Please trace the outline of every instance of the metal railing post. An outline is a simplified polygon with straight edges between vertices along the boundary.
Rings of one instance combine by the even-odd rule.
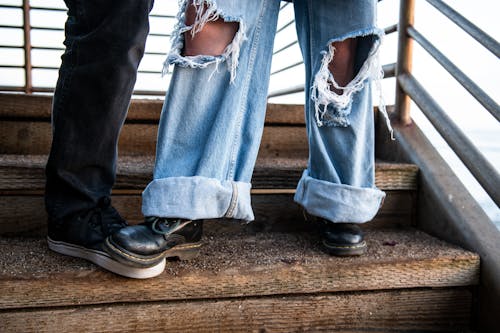
[[[30,10],[30,0],[23,0],[23,14],[24,46],[24,60],[25,78],[25,93],[31,94],[33,89],[32,80],[32,72],[31,49],[31,33]]]
[[[414,22],[414,16],[415,0],[400,0],[400,15],[398,25],[398,54],[396,70],[396,77],[405,74],[411,73],[412,67],[413,43],[412,38],[408,35],[407,30],[408,26],[413,26]],[[396,94],[395,109],[401,124],[406,125],[411,123],[410,112],[410,98],[401,88],[397,79],[396,81]]]

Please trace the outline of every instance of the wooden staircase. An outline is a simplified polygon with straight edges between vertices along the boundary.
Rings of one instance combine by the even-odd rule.
[[[198,259],[190,262],[170,261],[160,277],[144,281],[132,280],[116,276],[82,260],[61,256],[48,250],[45,243],[46,217],[43,204],[44,166],[50,142],[50,97],[0,95],[0,287],[0,332],[140,331],[199,332],[238,331],[273,332],[331,331],[348,332],[371,331],[468,331],[473,327],[476,297],[475,288],[479,280],[479,257],[475,254],[443,242],[415,229],[418,171],[414,165],[377,162],[376,183],[389,195],[375,220],[366,225],[368,254],[358,258],[335,258],[322,253],[309,222],[305,222],[302,212],[293,202],[293,191],[306,162],[307,147],[301,106],[269,105],[266,126],[253,179],[252,199],[257,221],[246,226],[232,221],[206,221],[203,251]],[[140,222],[140,193],[151,178],[157,123],[161,101],[133,101],[121,138],[117,180],[112,200],[121,213],[132,223]]]

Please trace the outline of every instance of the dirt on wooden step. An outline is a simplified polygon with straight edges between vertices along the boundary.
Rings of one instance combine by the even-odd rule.
[[[242,270],[257,266],[264,270],[266,266],[285,265],[306,265],[327,262],[342,266],[357,265],[365,263],[385,263],[437,258],[443,257],[450,258],[477,258],[474,254],[431,237],[419,231],[412,229],[369,230],[366,235],[368,246],[368,253],[362,257],[343,258],[331,257],[322,252],[316,235],[303,233],[256,233],[242,229],[242,233],[220,234],[216,228],[210,228],[208,233],[203,237],[204,245],[198,258],[191,261],[168,261],[165,274],[175,276],[190,271],[206,271],[214,273],[224,270]],[[7,276],[47,276],[69,272],[86,274],[99,268],[83,260],[63,256],[49,251],[43,238],[0,237],[0,278]]]

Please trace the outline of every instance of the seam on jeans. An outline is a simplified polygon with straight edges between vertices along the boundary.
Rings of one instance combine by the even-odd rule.
[[[234,213],[236,206],[238,198],[238,188],[235,182],[232,182],[232,194],[230,204],[226,213],[224,216],[224,217],[228,218],[232,218],[234,215]]]
[[[262,21],[268,5],[268,1],[264,0],[264,3],[260,11],[259,18],[255,26],[254,37],[251,46],[249,59],[245,79],[244,78],[243,93],[241,100],[240,109],[237,120],[237,126],[235,126],[236,133],[233,140],[233,144],[230,159],[230,164],[228,170],[227,179],[232,179],[234,176],[234,167],[236,163],[236,149],[239,145],[241,123],[242,123],[243,116],[246,112],[246,105],[242,104],[247,100],[248,93],[248,89],[250,82],[251,74],[253,71],[257,50],[257,43],[260,38],[260,34],[262,25]]]

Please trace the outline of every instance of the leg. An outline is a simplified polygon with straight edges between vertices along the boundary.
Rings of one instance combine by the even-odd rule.
[[[356,57],[356,49],[358,40],[355,38],[350,38],[345,40],[331,43],[335,51],[335,56],[329,64],[328,67],[329,70],[332,74],[339,86],[344,87],[354,78],[354,60]],[[343,90],[339,88],[332,86],[331,89],[334,92],[339,95],[343,94]]]
[[[378,76],[380,70],[376,60],[381,35],[381,31],[375,27],[375,11],[376,1],[370,0],[352,2],[346,1],[319,0],[314,2],[299,0],[294,2],[296,10],[297,29],[306,67],[306,123],[310,148],[309,163],[298,185],[295,200],[311,214],[325,220],[328,224],[337,223],[362,223],[371,220],[378,210],[385,194],[376,188],[374,182],[374,130],[370,86],[370,80]]]
[[[146,37],[149,29],[148,16],[153,0],[125,0],[121,1],[103,0],[78,1],[67,0],[68,18],[66,25],[65,51],[54,96],[52,117],[53,141],[46,169],[47,178],[45,199],[49,220],[49,247],[57,252],[88,259],[112,271],[134,277],[140,277],[143,272],[130,270],[120,272],[115,262],[99,252],[104,238],[126,224],[110,203],[109,195],[114,182],[118,135],[125,118],[136,77],[136,71],[143,54]]]
[[[148,265],[163,256],[170,255],[169,251],[178,247],[176,242],[168,244],[168,240],[181,230],[176,226],[185,225],[182,221],[227,217],[250,221],[254,218],[250,201],[250,182],[259,146],[264,123],[269,72],[279,4],[278,0],[237,1],[233,0],[191,0],[184,3],[166,65],[174,65],[174,71],[161,116],[158,138],[154,178],[143,193],[143,215],[150,217],[142,226],[126,228],[109,238],[107,244],[111,254],[134,265],[149,259]],[[148,244],[148,250],[141,249],[141,245]],[[128,258],[122,257],[122,252],[128,252]],[[137,258],[131,261],[130,252]]]

